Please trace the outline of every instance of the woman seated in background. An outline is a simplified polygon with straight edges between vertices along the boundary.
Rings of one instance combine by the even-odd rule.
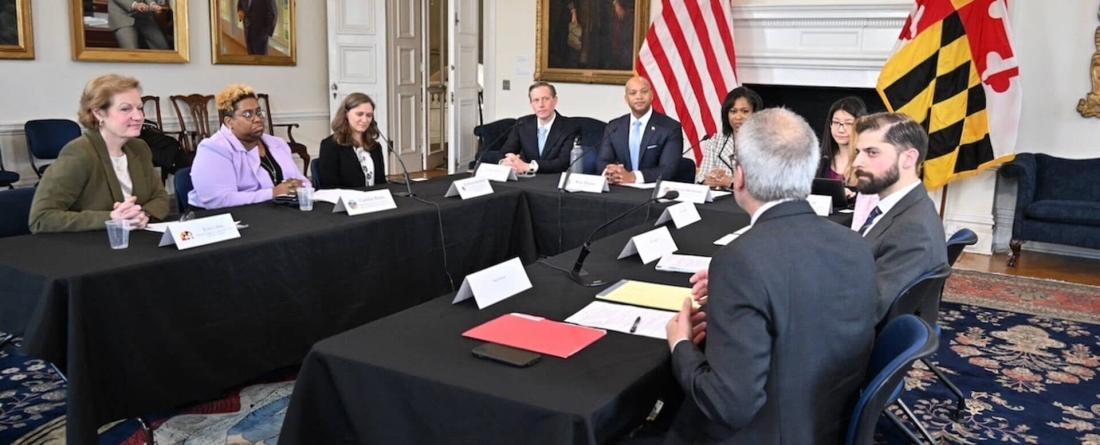
[[[142,229],[153,219],[163,219],[169,212],[168,195],[152,164],[150,149],[139,137],[144,119],[140,84],[135,78],[114,74],[107,74],[92,79],[85,87],[81,96],[78,118],[85,129],[82,135],[66,144],[55,161],[45,172],[37,188],[30,211],[29,224],[32,233],[66,232],[104,230],[106,220],[129,220],[131,229]]]
[[[697,174],[696,181],[711,187],[729,187],[732,182],[732,172],[730,168],[736,156],[735,141],[737,132],[742,124],[756,111],[762,108],[762,100],[757,93],[746,87],[739,87],[730,91],[725,98],[722,105],[719,117],[722,124],[722,134],[705,141],[701,147],[703,157]]]
[[[377,141],[379,130],[373,118],[375,105],[370,97],[362,93],[352,93],[345,98],[338,108],[332,123],[333,134],[321,141],[318,174],[321,179],[317,188],[362,188],[386,183],[383,155],[384,149]]]
[[[188,194],[188,202],[191,206],[208,209],[215,209],[270,201],[277,196],[294,192],[299,187],[310,186],[310,181],[295,167],[289,146],[283,139],[265,133],[265,113],[260,106],[253,90],[248,85],[236,84],[227,87],[216,95],[216,104],[222,124],[218,132],[198,144],[191,172],[194,189]]]
[[[853,204],[856,193],[854,189],[856,180],[851,173],[850,166],[855,156],[852,147],[852,126],[857,119],[867,114],[866,106],[860,98],[850,96],[838,100],[831,106],[827,115],[826,125],[821,138],[821,160],[815,177],[843,181],[846,186],[845,192],[849,202],[849,207]]]

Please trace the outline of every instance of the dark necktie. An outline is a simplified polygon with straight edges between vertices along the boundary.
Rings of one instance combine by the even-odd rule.
[[[862,226],[859,231],[860,235],[865,235],[868,230],[872,225],[879,215],[880,216],[882,214],[881,210],[876,205],[868,215],[867,219]]]

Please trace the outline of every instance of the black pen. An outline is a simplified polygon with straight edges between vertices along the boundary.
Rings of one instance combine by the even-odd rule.
[[[634,322],[632,326],[629,331],[629,333],[635,333],[638,327],[641,320],[641,316],[638,316]]]

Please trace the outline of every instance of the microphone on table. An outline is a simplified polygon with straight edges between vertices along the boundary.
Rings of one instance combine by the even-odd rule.
[[[690,151],[697,147],[714,136],[712,133],[705,135],[697,142],[681,152],[681,159],[689,151]],[[658,176],[654,182],[655,185],[654,190],[652,197],[653,199],[657,199],[657,195],[660,184],[663,176],[666,171],[662,171]],[[694,184],[694,175],[692,181]],[[676,167],[674,165],[674,170]]]
[[[564,192],[572,172],[572,167],[578,162],[585,158],[585,157],[590,151],[598,149],[602,144],[605,141],[619,129],[619,127],[613,127],[611,131],[604,135],[602,139],[596,144],[583,150],[580,156],[576,159],[570,162],[565,171],[565,175],[564,179],[559,187],[559,191]],[[579,137],[579,129],[578,134],[576,137]]]
[[[376,121],[372,121],[371,125],[375,128],[381,138],[386,142],[389,152],[398,160],[402,170],[404,183],[405,184],[408,192],[397,192],[393,195],[400,196],[416,197],[416,196],[411,189],[411,183],[408,171],[400,155],[394,150],[392,142],[383,135]]]
[[[507,139],[509,134],[522,124],[522,119],[517,119],[515,123],[505,132],[481,151],[481,155],[477,157],[477,160],[472,170],[472,171],[475,176],[478,168],[482,162],[485,154],[489,151],[491,147],[498,144],[503,145],[502,142]]]
[[[613,223],[618,221],[633,212],[659,199],[677,199],[680,193],[676,190],[672,190],[659,197],[649,199],[633,208],[598,226],[588,237],[583,244],[579,255],[572,269],[569,273],[570,278],[578,284],[588,287],[595,287],[607,284],[607,282],[602,280],[583,277],[580,275],[585,259],[591,251],[590,249],[592,239],[597,232]]]

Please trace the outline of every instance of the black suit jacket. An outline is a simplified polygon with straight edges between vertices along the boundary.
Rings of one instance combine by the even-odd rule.
[[[876,310],[877,319],[883,318],[901,291],[922,275],[947,265],[946,238],[942,223],[923,183],[915,187],[885,214],[881,215],[879,220],[865,235],[865,240],[870,244],[877,268],[878,304]]]
[[[562,172],[568,167],[570,160],[570,154],[575,138],[579,135],[580,129],[575,122],[555,111],[557,114],[547,137],[542,155],[539,155],[538,144],[538,119],[534,114],[521,117],[513,127],[500,149],[501,153],[509,153],[518,154],[526,163],[537,159],[540,173],[557,173]]]
[[[630,166],[629,136],[631,115],[627,114],[609,122],[605,130],[603,141],[599,148],[597,164],[597,171],[602,172],[608,164],[622,164],[632,171],[641,171],[646,183],[655,182],[658,178],[671,179],[683,150],[683,134],[681,124],[677,121],[654,110],[647,125],[643,130],[641,141],[639,166]]]
[[[237,5],[237,10],[245,12],[245,22],[246,34],[253,36],[264,36],[268,37],[272,36],[275,29],[278,15],[278,8],[273,0],[251,0],[246,7],[245,0],[238,0]]]
[[[875,266],[867,244],[854,231],[815,215],[807,201],[784,202],[765,211],[750,230],[716,253],[709,268],[706,339],[705,353],[689,341],[677,343],[672,356],[673,372],[685,395],[685,399],[665,443],[782,444],[842,444],[850,415],[861,388],[874,337]]]
[[[319,189],[344,188],[361,188],[366,187],[366,179],[353,147],[338,145],[331,135],[321,142],[318,169],[322,181],[314,185]],[[383,162],[383,147],[377,141],[374,148],[368,151],[374,163],[375,185],[386,183],[386,172]]]

